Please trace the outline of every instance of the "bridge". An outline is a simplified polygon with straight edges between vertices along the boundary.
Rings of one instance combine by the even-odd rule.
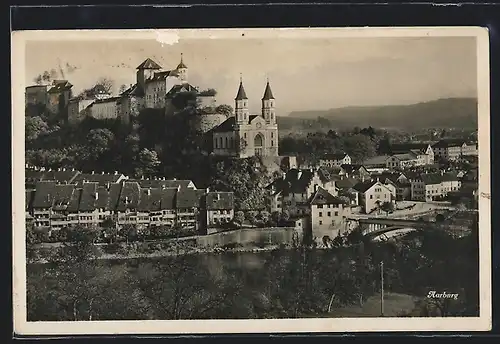
[[[378,235],[386,233],[395,230],[403,229],[408,228],[418,229],[429,225],[430,224],[434,224],[434,222],[418,220],[399,219],[393,218],[348,218],[347,221],[352,223],[353,222],[357,224],[361,228],[363,235]]]

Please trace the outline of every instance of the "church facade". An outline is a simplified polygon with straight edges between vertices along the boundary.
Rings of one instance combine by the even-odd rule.
[[[262,100],[261,115],[250,114],[248,108],[248,99],[241,79],[237,95],[235,99],[235,105],[234,116],[230,117],[213,130],[213,135],[212,150],[214,155],[238,157],[243,158],[254,156],[278,156],[278,128],[275,111],[275,100],[268,80]]]

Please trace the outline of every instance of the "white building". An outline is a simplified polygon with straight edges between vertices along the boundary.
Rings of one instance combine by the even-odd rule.
[[[105,119],[114,119],[118,118],[119,112],[118,104],[117,103],[120,98],[118,97],[114,97],[110,98],[103,99],[95,100],[90,107],[90,116],[96,119],[102,120]]]
[[[337,153],[335,154],[327,154],[320,158],[320,159],[319,163],[321,167],[339,167],[342,165],[349,165],[353,162],[351,158],[348,154],[344,153]]]

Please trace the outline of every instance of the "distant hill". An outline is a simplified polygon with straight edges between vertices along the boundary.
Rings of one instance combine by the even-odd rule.
[[[295,129],[315,126],[315,121],[322,127],[340,128],[365,127],[370,126],[378,128],[429,128],[436,127],[477,128],[477,98],[448,98],[408,105],[401,105],[354,107],[348,107],[335,109],[314,111],[296,111],[291,113],[286,117],[278,117],[278,123],[281,129]]]

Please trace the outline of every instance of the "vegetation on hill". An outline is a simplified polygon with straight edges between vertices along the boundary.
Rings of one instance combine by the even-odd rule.
[[[409,105],[370,106],[364,107],[348,107],[328,110],[306,111],[296,111],[291,113],[286,117],[278,117],[278,123],[283,130],[295,128],[340,128],[351,128],[357,126],[371,126],[381,128],[396,128],[408,130],[416,128],[463,128],[476,129],[478,124],[477,99],[473,98],[449,98]]]

